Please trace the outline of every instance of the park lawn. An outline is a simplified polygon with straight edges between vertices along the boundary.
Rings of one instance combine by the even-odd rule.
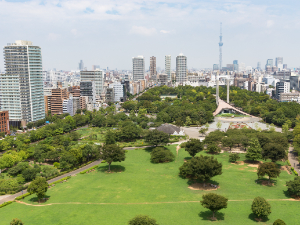
[[[207,218],[210,213],[200,205],[201,196],[209,191],[192,190],[188,189],[188,180],[178,176],[178,169],[189,156],[183,149],[179,150],[179,155],[174,162],[153,165],[150,161],[150,150],[139,149],[137,150],[129,150],[126,154],[126,161],[119,163],[112,163],[112,170],[118,173],[106,173],[107,164],[100,164],[96,172],[85,174],[80,174],[66,182],[48,190],[49,201],[40,205],[49,204],[54,204],[42,207],[27,206],[16,203],[0,209],[0,224],[6,224],[16,216],[28,224],[97,224],[125,224],[131,218],[138,214],[147,214],[154,217],[161,224],[206,224],[211,223]],[[289,175],[284,170],[280,175],[275,186],[267,187],[255,183],[257,176],[254,168],[246,165],[236,165],[228,162],[228,152],[214,156],[223,164],[223,174],[212,178],[212,182],[221,185],[219,189],[211,192],[223,195],[230,200],[239,200],[229,202],[227,209],[222,210],[217,223],[228,224],[254,224],[253,217],[249,216],[251,212],[251,203],[255,197],[260,196],[270,200],[272,207],[272,213],[267,224],[272,224],[276,218],[281,218],[288,224],[295,224],[297,208],[297,202],[291,201],[281,201],[290,198],[286,194],[285,182],[292,179],[294,175]],[[36,204],[34,194],[24,199],[25,203]],[[167,146],[176,155],[176,145]],[[111,203],[102,205],[98,203]],[[203,152],[199,154],[207,155]]]

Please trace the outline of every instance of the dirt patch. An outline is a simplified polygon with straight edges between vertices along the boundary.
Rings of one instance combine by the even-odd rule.
[[[244,163],[249,164],[247,166],[256,168],[260,167],[258,166],[264,163],[261,161],[256,161],[252,162],[254,161],[245,160]]]
[[[231,163],[233,164],[244,165],[244,161],[236,161],[235,163]]]
[[[273,184],[271,180],[269,185],[269,183],[268,180],[260,180],[256,182],[259,183],[264,186],[274,186],[274,182]]]
[[[291,197],[295,199],[293,200],[300,201],[300,196],[292,195]]]
[[[239,170],[244,170],[244,168],[239,168]]]
[[[216,190],[221,187],[210,183],[206,183],[204,187],[204,183],[195,183],[191,185],[188,188],[192,190],[205,190],[207,191]]]
[[[282,166],[281,165],[280,170],[285,171],[289,174],[293,174],[291,172],[287,167],[288,166]]]
[[[260,218],[256,218],[254,219],[258,222],[261,222],[263,220]]]

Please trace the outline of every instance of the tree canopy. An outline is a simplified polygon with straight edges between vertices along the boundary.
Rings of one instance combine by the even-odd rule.
[[[222,163],[220,163],[213,157],[206,156],[200,155],[200,157],[195,157],[190,160],[186,161],[179,169],[180,171],[180,175],[187,178],[196,179],[205,182],[217,175],[221,175],[222,173]]]
[[[125,161],[125,152],[122,148],[115,144],[112,144],[108,145],[104,145],[100,152],[100,158],[104,160],[105,159],[109,166],[108,171],[110,171],[110,166],[112,162],[118,162]]]
[[[185,143],[185,151],[186,151],[193,157],[198,153],[203,150],[203,144],[199,139],[195,139],[191,138],[190,140]]]
[[[273,178],[277,178],[279,175],[281,171],[280,170],[276,164],[272,162],[266,162],[260,165],[259,165],[257,173],[258,177],[264,177],[266,174],[269,178],[268,184],[269,183],[270,185],[270,179]]]
[[[213,219],[215,219],[215,212],[216,212],[224,208],[227,208],[227,205],[228,199],[220,195],[213,193],[209,193],[202,196],[202,201],[200,201],[201,205],[205,208],[207,208],[213,212],[212,220]]]
[[[48,188],[48,184],[45,178],[41,177],[37,177],[34,181],[32,181],[28,187],[27,191],[32,194],[36,194],[39,201],[40,201],[40,199],[44,197],[46,193]]]

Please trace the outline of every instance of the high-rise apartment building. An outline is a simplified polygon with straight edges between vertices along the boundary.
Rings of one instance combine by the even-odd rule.
[[[176,57],[176,82],[179,82],[181,84],[186,81],[187,69],[187,57],[185,56],[181,53],[182,54],[178,54],[180,55]]]
[[[278,68],[280,64],[283,64],[283,57],[276,57],[275,62],[275,66]]]
[[[268,66],[272,68],[273,66],[273,59],[268,59],[266,65],[266,69]]]
[[[25,126],[26,123],[36,121],[45,118],[45,112],[42,67],[42,61],[41,48],[38,46],[33,46],[32,42],[19,40],[4,47],[4,56],[6,73],[0,75],[2,97],[1,102],[1,109],[9,111],[9,116],[10,124],[14,126]]]
[[[100,65],[92,65],[92,69],[93,71],[96,70],[100,70]]]
[[[80,60],[79,65],[79,70],[84,70],[84,64],[82,60]]]
[[[150,77],[151,79],[156,81],[157,79],[156,63],[156,57],[152,56],[151,58],[150,56]]]
[[[134,81],[143,80],[145,77],[144,73],[145,71],[145,64],[144,57],[142,56],[137,56],[139,57],[134,57],[132,58],[133,68],[133,79]]]
[[[238,60],[233,60],[234,70],[235,71],[239,71]]]
[[[261,68],[261,62],[258,62],[257,65],[257,70],[259,70],[260,72]]]
[[[165,58],[165,74],[167,74],[167,77],[168,81],[171,81],[172,77],[171,79],[171,55],[166,55]]]
[[[101,70],[97,70],[95,71],[80,71],[80,81],[94,81],[96,93],[96,96],[100,96],[103,91],[104,79],[104,72]]]
[[[219,64],[213,64],[213,68],[214,72],[215,70],[219,70]]]

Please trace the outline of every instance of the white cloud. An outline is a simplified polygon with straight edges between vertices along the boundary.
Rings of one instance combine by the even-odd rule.
[[[60,36],[59,34],[51,33],[49,33],[48,36],[48,40],[54,41],[58,39]]]
[[[148,28],[141,26],[133,26],[130,31],[130,33],[134,34],[145,35],[143,36],[148,36],[152,35],[156,33],[156,29],[154,28]]]
[[[267,23],[267,27],[269,28],[273,26],[274,25],[274,21],[272,20],[268,20]]]
[[[166,34],[170,33],[170,31],[164,30],[160,30],[160,33]]]
[[[72,28],[71,33],[76,36],[78,33],[77,29],[73,29]]]

